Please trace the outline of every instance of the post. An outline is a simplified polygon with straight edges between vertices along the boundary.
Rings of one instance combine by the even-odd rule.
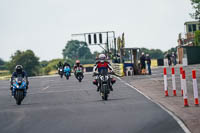
[[[107,53],[108,51],[107,55],[109,58],[109,52],[110,54],[109,49],[109,44],[108,35],[108,31],[107,33],[107,40],[106,44],[107,48]]]
[[[164,68],[164,86],[165,96],[168,96],[168,90],[167,77],[167,70],[168,69]]]
[[[181,89],[181,94],[183,97],[183,88],[182,75],[183,68],[181,66],[180,69],[180,77]]]
[[[172,74],[172,82],[173,92],[173,96],[176,96],[176,87],[175,74],[175,68],[173,67],[171,68]]]
[[[199,105],[198,92],[197,84],[196,75],[196,71],[194,70],[192,70],[193,84],[193,88],[194,98],[194,102],[197,107]]]
[[[187,107],[189,106],[188,101],[187,91],[186,78],[185,70],[182,71],[182,75],[183,89],[183,96],[184,102],[184,106]]]

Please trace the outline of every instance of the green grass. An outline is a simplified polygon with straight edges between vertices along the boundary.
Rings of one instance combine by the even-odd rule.
[[[0,80],[2,80],[9,79],[11,76],[10,72],[7,70],[0,70]]]
[[[10,75],[10,72],[7,70],[0,70],[0,78],[2,76],[6,76]]]

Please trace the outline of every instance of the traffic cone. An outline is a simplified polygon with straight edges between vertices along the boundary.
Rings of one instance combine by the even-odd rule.
[[[180,77],[181,89],[181,94],[183,97],[183,88],[182,77],[182,73],[183,69],[184,68],[180,67]]]
[[[184,106],[187,107],[189,106],[188,102],[187,91],[186,78],[185,70],[182,71],[182,75],[183,89],[183,96],[184,102]]]
[[[175,68],[173,67],[171,68],[172,74],[172,82],[173,92],[173,96],[176,96],[176,87],[175,74]]]
[[[193,87],[194,99],[194,103],[197,107],[199,105],[198,92],[197,84],[196,75],[196,71],[194,70],[192,70],[193,83]]]
[[[164,86],[165,96],[168,96],[168,90],[167,77],[167,69],[165,67],[163,71],[164,73]]]

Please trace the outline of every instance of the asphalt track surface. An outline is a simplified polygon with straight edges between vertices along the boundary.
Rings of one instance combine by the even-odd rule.
[[[96,92],[96,88],[92,83],[92,75],[86,75],[80,84],[73,76],[68,80],[57,77],[41,77],[30,79],[30,86],[27,97],[24,100],[20,106],[16,105],[14,100],[10,95],[10,91],[8,91],[9,81],[0,81],[0,133],[162,133],[182,133],[184,132],[177,122],[165,111],[132,88],[126,85],[121,81],[119,79],[113,87],[114,91],[109,96],[109,101],[102,101],[100,95]]]

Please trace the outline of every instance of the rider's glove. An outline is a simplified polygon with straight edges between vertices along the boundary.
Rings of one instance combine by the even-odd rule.
[[[93,77],[97,75],[97,73],[95,71],[93,74]]]

